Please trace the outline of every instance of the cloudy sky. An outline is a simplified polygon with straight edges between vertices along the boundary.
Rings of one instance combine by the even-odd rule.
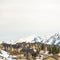
[[[60,0],[0,0],[0,42],[2,40],[3,41],[12,40],[10,39],[15,40],[16,40],[20,38],[21,37],[27,36],[32,34],[39,33],[41,35],[45,35],[52,34],[58,32],[60,32]]]

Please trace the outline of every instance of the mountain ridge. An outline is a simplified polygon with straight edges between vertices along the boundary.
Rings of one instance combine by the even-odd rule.
[[[10,40],[10,45],[12,43],[13,44],[25,42],[28,43],[36,43],[37,42],[50,45],[56,45],[60,46],[60,34],[58,33],[55,34],[50,37],[48,38],[50,39],[44,39],[40,37],[41,36],[37,34],[33,34],[33,35],[22,38],[21,38],[17,40],[16,39],[16,43],[15,41],[11,42]]]

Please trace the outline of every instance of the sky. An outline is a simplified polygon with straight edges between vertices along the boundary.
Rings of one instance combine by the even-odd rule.
[[[43,36],[46,35],[51,35],[52,33],[52,35],[58,32],[60,32],[60,0],[0,0],[0,41],[1,41],[16,40],[22,37],[29,36],[27,35],[37,34],[37,33]]]

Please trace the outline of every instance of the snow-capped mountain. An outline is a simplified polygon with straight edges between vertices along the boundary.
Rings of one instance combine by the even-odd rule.
[[[60,34],[58,33],[55,34],[48,39],[43,39],[38,35],[34,35],[36,34],[23,38],[24,39],[20,39],[16,42],[30,42],[31,43],[38,42],[51,45],[56,45],[60,46]]]
[[[56,34],[50,37],[45,43],[46,44],[55,45],[59,45],[60,41],[60,34],[58,33],[56,33]]]
[[[16,41],[13,40],[12,42],[10,39],[10,42],[9,40],[10,44],[14,44],[24,42],[29,43],[27,42],[33,43],[37,42],[46,44],[51,45],[56,45],[60,46],[60,34],[58,33],[55,34],[48,39],[44,38],[46,39],[40,37],[40,35],[34,34],[33,35],[22,38],[21,38]]]
[[[41,42],[43,39],[38,35],[33,34],[33,35],[23,38],[20,39],[16,42],[27,42],[25,43],[29,42],[32,43],[37,42]]]

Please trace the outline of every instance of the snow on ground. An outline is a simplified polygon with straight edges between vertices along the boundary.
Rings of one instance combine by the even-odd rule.
[[[10,57],[9,53],[5,51],[0,49],[0,58],[1,56],[0,60],[13,60],[12,57]]]

